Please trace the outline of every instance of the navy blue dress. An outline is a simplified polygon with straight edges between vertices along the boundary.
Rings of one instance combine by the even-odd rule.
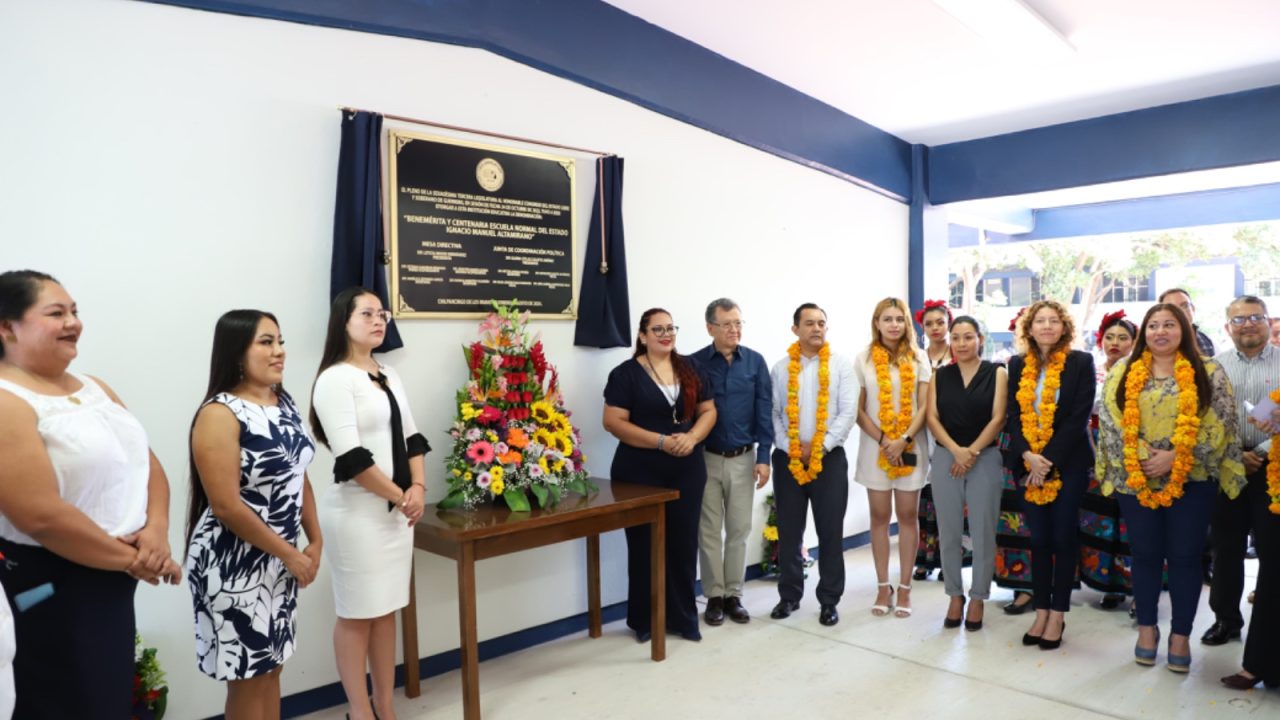
[[[298,585],[281,560],[247,543],[227,528],[206,507],[192,534],[185,571],[193,598],[198,669],[217,680],[240,680],[255,677],[279,667],[294,652]],[[304,427],[303,419],[289,395],[280,391],[278,406],[261,406],[225,392],[208,401],[224,404],[234,413],[240,425],[241,470],[240,493],[242,501],[287,542],[296,545],[300,534],[305,470],[314,456],[315,446]]]
[[[666,585],[668,630],[683,634],[697,632],[699,625],[695,589],[699,521],[706,480],[706,469],[701,443],[689,456],[677,457],[653,448],[638,448],[619,442],[611,468],[611,479],[679,490],[680,497],[666,505]],[[647,430],[664,434],[688,432],[694,424],[694,417],[674,421],[671,403],[640,363],[632,358],[619,365],[610,374],[603,394],[607,405],[628,410],[630,422]],[[629,580],[627,625],[638,632],[651,631],[649,525],[626,528]],[[700,377],[697,399],[699,403],[710,399],[708,383]]]

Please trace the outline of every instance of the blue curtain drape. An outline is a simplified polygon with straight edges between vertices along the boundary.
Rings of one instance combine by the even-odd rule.
[[[378,295],[384,307],[390,309],[386,274],[387,256],[384,243],[381,189],[381,143],[382,115],[363,111],[353,112],[344,110],[342,116],[341,140],[337,184],[331,269],[330,300],[347,287],[362,286]],[[374,352],[386,352],[404,347],[394,320],[389,322],[383,343]]]
[[[631,330],[622,211],[623,159],[608,155],[597,160],[597,186],[583,267],[574,345],[603,348],[631,346]]]

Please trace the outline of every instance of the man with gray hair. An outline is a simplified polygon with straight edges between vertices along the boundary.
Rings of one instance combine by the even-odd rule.
[[[1244,491],[1234,500],[1223,493],[1218,493],[1210,527],[1210,543],[1213,555],[1213,572],[1209,604],[1215,615],[1215,622],[1202,636],[1202,644],[1221,645],[1240,636],[1244,625],[1241,602],[1245,584],[1244,564],[1249,533],[1260,508],[1264,513],[1270,501],[1265,491],[1268,454],[1272,440],[1269,434],[1249,423],[1248,409],[1261,403],[1280,383],[1280,349],[1270,344],[1270,326],[1265,302],[1256,296],[1245,295],[1235,299],[1228,307],[1226,328],[1234,345],[1214,358],[1227,375],[1233,388],[1239,421],[1239,432],[1248,484]]]
[[[750,617],[741,600],[745,575],[746,545],[751,529],[755,490],[766,484],[770,476],[770,455],[772,444],[772,384],[768,366],[759,353],[741,345],[743,323],[739,306],[727,297],[713,300],[705,310],[706,329],[713,343],[689,356],[702,368],[717,409],[717,420],[704,444],[707,478],[700,523],[700,561],[703,594],[708,598],[704,619],[710,626],[722,625],[726,615],[736,623],[747,623]]]

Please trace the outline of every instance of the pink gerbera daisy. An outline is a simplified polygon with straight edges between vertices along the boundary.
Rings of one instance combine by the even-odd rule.
[[[480,464],[487,464],[493,461],[494,455],[494,449],[492,444],[487,441],[480,440],[473,443],[466,451],[466,455],[473,463]]]

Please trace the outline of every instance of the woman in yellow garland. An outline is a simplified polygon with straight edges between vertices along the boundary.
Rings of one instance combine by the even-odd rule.
[[[1191,661],[1189,639],[1202,585],[1201,556],[1218,485],[1233,499],[1241,492],[1245,479],[1234,398],[1227,375],[1215,361],[1200,358],[1195,332],[1185,314],[1174,305],[1161,303],[1148,310],[1131,355],[1108,373],[1100,416],[1099,456],[1095,472],[1105,494],[1116,492],[1128,527],[1132,557],[1132,580],[1139,629],[1134,658],[1141,665],[1155,665],[1159,639],[1157,607],[1162,583],[1162,569],[1167,561],[1172,616],[1168,646],[1168,668],[1176,672],[1188,673]]]
[[[911,575],[919,543],[918,496],[927,479],[927,448],[924,432],[927,387],[931,377],[930,365],[917,346],[905,301],[888,297],[877,304],[872,315],[870,347],[858,355],[853,364],[861,386],[857,424],[864,434],[859,443],[855,480],[867,488],[870,516],[870,534],[878,588],[872,614],[883,617],[893,610],[893,587],[889,579],[889,524],[895,509],[899,528],[899,579],[895,615],[902,618],[911,615]]]
[[[1094,456],[1088,432],[1096,388],[1094,361],[1089,353],[1070,349],[1076,337],[1075,323],[1064,306],[1055,301],[1043,300],[1030,305],[1018,325],[1017,342],[1023,353],[1012,358],[1008,366],[1009,398],[1006,431],[1010,443],[1004,454],[1005,467],[1025,486],[1023,511],[1031,534],[1032,580],[1035,621],[1023,638],[1023,644],[1051,651],[1061,646],[1078,560],[1078,512]]]

